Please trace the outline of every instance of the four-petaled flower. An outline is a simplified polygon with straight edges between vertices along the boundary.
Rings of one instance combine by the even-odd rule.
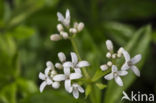
[[[124,50],[123,53],[124,57],[126,62],[124,64],[121,68],[121,70],[128,70],[129,68],[134,72],[136,76],[140,76],[140,72],[139,69],[134,65],[137,63],[141,60],[141,54],[136,55],[136,56],[131,59],[129,53],[128,52]]]
[[[40,87],[40,91],[41,93],[44,89],[46,85],[52,85],[52,87],[56,89],[59,88],[60,85],[59,82],[53,81],[53,77],[57,74],[53,65],[52,62],[49,61],[46,63],[47,67],[45,70],[45,73],[44,74],[40,72],[39,74],[39,78],[42,80],[45,80],[41,83]]]
[[[57,12],[58,20],[59,21],[64,25],[64,26],[69,27],[70,23],[70,12],[67,8],[66,12],[65,17],[61,14],[63,13]]]
[[[80,67],[81,68],[86,67],[90,65],[87,61],[78,61],[78,58],[76,54],[77,53],[71,52],[71,57],[72,61],[71,62],[69,61],[64,63],[63,66],[66,68],[70,68],[70,67],[74,69],[76,73],[77,72],[81,73]]]
[[[79,97],[79,92],[82,93],[84,93],[84,89],[78,84],[77,83],[73,83],[69,92],[72,93],[73,93],[74,98],[78,99]]]
[[[117,67],[114,65],[112,67],[112,72],[111,73],[106,75],[104,78],[108,80],[112,80],[114,77],[115,82],[120,86],[123,86],[123,82],[121,78],[120,77],[120,76],[124,76],[128,74],[128,72],[126,71],[118,71]]]
[[[59,82],[60,81],[66,81],[64,83],[66,91],[68,92],[72,91],[70,90],[71,88],[71,80],[79,79],[83,76],[82,75],[81,73],[70,73],[70,68],[64,68],[63,71],[64,69],[64,74],[61,74],[55,75],[53,79],[54,79],[54,80]]]

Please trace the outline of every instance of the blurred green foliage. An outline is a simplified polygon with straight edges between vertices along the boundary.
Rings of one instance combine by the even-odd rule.
[[[146,78],[148,66],[144,65],[154,65],[150,67],[155,69],[155,65],[151,62],[147,62],[147,60],[154,61],[151,54],[156,51],[155,49],[151,47],[151,43],[156,44],[156,32],[152,22],[156,20],[155,16],[156,14],[156,2],[153,0],[0,0],[0,72],[0,103],[52,103],[50,102],[59,103],[90,103],[89,98],[91,98],[94,103],[120,103],[120,99],[122,91],[132,87],[136,79],[132,72],[126,77],[124,79],[125,86],[121,88],[114,84],[114,81],[110,81],[107,86],[101,83],[102,79],[98,80],[104,75],[99,69],[99,65],[106,62],[105,56],[106,52],[105,39],[111,39],[114,43],[116,48],[120,46],[126,47],[133,57],[136,53],[141,53],[143,56],[143,60],[138,66],[146,72],[143,77],[147,79],[152,79],[151,85],[155,84],[155,76],[147,76]],[[49,35],[56,32],[57,19],[56,15],[57,11],[65,12],[66,8],[70,8],[72,20],[83,21],[85,24],[85,30],[77,35],[76,42],[78,46],[82,59],[88,60],[92,65],[88,70],[92,76],[92,80],[99,82],[94,85],[92,84],[88,84],[85,95],[81,95],[82,99],[75,100],[75,99],[63,90],[53,90],[47,87],[43,93],[39,93],[39,86],[41,82],[38,79],[38,73],[44,70],[46,61],[49,60],[56,61],[57,54],[60,50],[68,54],[72,50],[70,42],[67,40],[63,40],[59,42],[53,42],[49,40]],[[89,96],[92,92],[93,89],[95,92],[94,97]],[[142,84],[138,84],[139,88],[146,88],[146,86],[142,86]],[[151,27],[149,23],[152,23]],[[153,25],[153,33],[152,31],[152,27]],[[141,77],[140,81],[143,81]],[[155,93],[153,89],[151,91]]]

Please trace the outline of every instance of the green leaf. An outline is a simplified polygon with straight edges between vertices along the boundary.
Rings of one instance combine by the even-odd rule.
[[[85,92],[85,98],[87,98],[90,93],[91,93],[92,89],[91,85],[87,85]]]
[[[71,95],[73,94],[68,94],[68,93],[63,90],[65,89],[61,90],[52,90],[52,88],[51,88],[47,91],[45,90],[44,92],[40,93],[35,93],[31,95],[28,96],[30,97],[25,98],[18,103],[86,103],[84,99],[76,99]]]
[[[5,103],[16,103],[16,85],[17,84],[14,83],[10,84],[6,86],[2,89],[1,88],[0,94],[0,98],[1,100],[0,101],[3,101]]]
[[[20,78],[18,78],[16,82],[18,88],[22,96],[26,97],[27,96],[32,93],[38,92],[36,91],[38,90],[37,87],[33,81]]]
[[[142,59],[140,63],[138,64],[138,68],[140,68],[141,69],[143,65],[146,60],[146,53],[148,52],[149,44],[151,40],[151,26],[147,26],[145,27],[144,27],[138,30],[136,33],[129,42],[126,47],[128,51],[132,51],[129,53],[133,56],[139,53],[142,54]],[[104,103],[115,103],[122,98],[119,97],[122,95],[122,91],[127,89],[134,81],[136,78],[135,74],[131,71],[129,71],[129,74],[127,76],[123,77],[124,87],[119,87],[113,80],[109,82],[107,90],[105,95],[105,99]]]
[[[98,69],[92,79],[93,83],[94,82],[96,81],[106,74],[110,72],[110,69],[109,69],[105,71],[100,70],[102,69]]]
[[[25,26],[19,26],[13,30],[10,34],[12,35],[17,39],[25,39],[30,37],[35,34],[35,30],[32,28]]]
[[[100,83],[96,83],[96,85],[98,88],[102,90],[103,89],[107,87],[105,84]]]

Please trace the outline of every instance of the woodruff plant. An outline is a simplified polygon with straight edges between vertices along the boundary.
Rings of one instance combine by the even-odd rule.
[[[47,62],[46,65],[47,66],[44,72],[44,73],[39,72],[39,78],[43,81],[40,86],[40,92],[44,91],[45,86],[49,85],[53,87],[51,88],[58,89],[60,86],[60,82],[64,82],[64,86],[66,91],[73,94],[74,98],[78,99],[79,97],[79,92],[84,93],[85,91],[83,87],[87,86],[87,82],[85,83],[84,83],[80,81],[85,80],[87,81],[90,76],[86,69],[85,68],[89,66],[90,66],[89,62],[84,60],[81,60],[75,41],[73,39],[76,35],[77,33],[82,31],[84,27],[84,23],[80,22],[81,23],[75,22],[74,23],[72,27],[70,24],[70,12],[67,8],[66,12],[65,17],[59,12],[57,13],[59,24],[57,25],[57,29],[59,33],[53,34],[49,38],[53,41],[58,41],[62,39],[68,39],[71,41],[73,48],[75,52],[71,52],[71,61],[67,60],[65,55],[63,52],[59,52],[58,55],[60,62],[56,63],[55,65],[50,61]],[[110,73],[107,74],[103,77],[107,80],[111,80],[114,79],[117,84],[117,85],[122,86],[124,85],[122,80],[120,76],[124,76],[128,75],[128,70],[131,69],[134,73],[136,76],[140,76],[140,72],[138,68],[134,65],[137,63],[141,60],[141,54],[139,54],[130,59],[130,57],[129,53],[122,47],[120,47],[116,54],[113,49],[113,44],[111,40],[107,40],[106,42],[106,46],[108,50],[106,54],[106,58],[110,59],[109,60],[106,64],[100,66],[101,70],[105,72],[108,69]],[[120,60],[122,56],[125,58],[125,63],[122,65],[120,70],[117,69],[120,68],[115,61],[118,59]],[[62,71],[61,75],[57,73],[58,70]]]

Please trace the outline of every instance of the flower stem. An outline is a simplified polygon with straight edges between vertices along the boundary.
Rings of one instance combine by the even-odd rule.
[[[79,53],[77,46],[75,42],[74,38],[71,38],[70,40],[73,48],[76,53],[78,56],[79,60],[82,60]],[[82,69],[83,73],[87,79],[90,78],[90,77],[85,68]]]

